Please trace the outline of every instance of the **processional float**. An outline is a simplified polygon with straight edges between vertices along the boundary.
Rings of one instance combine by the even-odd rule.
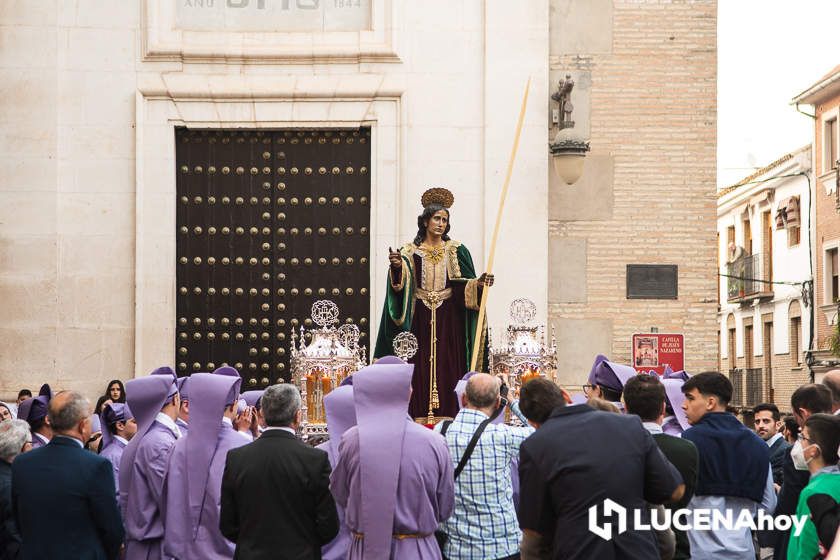
[[[312,322],[319,327],[306,329],[301,325],[299,336],[293,329],[291,340],[291,366],[293,383],[300,389],[302,404],[302,436],[304,440],[328,437],[324,397],[341,384],[346,378],[367,365],[366,348],[359,345],[360,331],[356,325],[347,323],[339,326],[339,308],[333,301],[319,300],[313,304],[311,312]],[[415,336],[407,331],[394,338],[394,353],[404,361],[408,361],[417,352],[417,341]]]
[[[334,302],[327,300],[319,300],[313,304],[311,312],[312,322],[319,327],[306,330],[301,325],[299,336],[292,330],[291,351],[291,366],[293,383],[300,389],[302,404],[302,438],[307,439],[314,436],[327,437],[326,416],[323,403],[324,396],[328,394],[346,378],[366,365],[366,347],[359,346],[360,330],[355,324],[345,324],[336,326],[339,321],[339,308]]]
[[[557,352],[555,331],[552,326],[550,342],[546,340],[545,325],[534,325],[533,321],[537,313],[537,308],[533,301],[525,298],[513,300],[510,307],[510,315],[512,322],[508,327],[500,346],[491,345],[489,360],[489,373],[502,377],[508,385],[511,397],[518,399],[521,387],[529,381],[541,377],[556,382]],[[521,423],[506,410],[506,422],[517,425]]]

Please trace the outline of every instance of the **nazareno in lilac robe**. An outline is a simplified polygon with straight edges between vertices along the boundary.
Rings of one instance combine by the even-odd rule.
[[[190,376],[185,376],[177,379],[177,384],[182,404],[186,401],[189,402],[189,390]],[[187,434],[189,429],[189,423],[178,416],[175,421],[181,433],[182,437]]]
[[[31,426],[36,422],[43,419],[47,416],[49,404],[52,396],[52,390],[48,384],[44,384],[40,389],[38,396],[24,401],[18,406],[18,418],[27,421]],[[36,436],[34,431],[32,431],[32,450],[43,446],[47,444]]]
[[[339,456],[338,448],[341,437],[348,429],[356,425],[356,417],[353,396],[353,387],[348,385],[338,387],[325,396],[323,400],[326,416],[329,440],[316,447],[327,452],[331,468],[334,470]],[[338,506],[337,510],[339,521],[339,532],[333,540],[322,548],[322,560],[344,560],[347,556],[351,540],[350,530],[344,522],[344,509]]]
[[[352,540],[348,559],[378,560],[388,558],[403,560],[442,558],[434,534],[439,522],[449,517],[454,505],[453,469],[446,443],[442,436],[413,422],[406,414],[414,366],[390,363],[382,364],[376,363],[354,374],[353,388],[358,425],[345,432],[339,446],[339,459],[331,476],[331,490],[339,506],[345,508],[345,523],[351,531]]]
[[[123,452],[127,444],[122,442],[113,435],[111,431],[111,427],[118,422],[125,422],[135,417],[126,403],[112,403],[105,406],[102,411],[100,420],[100,424],[102,432],[101,445],[99,455],[108,459],[111,462],[113,470],[115,483],[116,495],[119,496],[119,479],[120,463]]]
[[[177,437],[167,426],[155,420],[157,414],[177,393],[174,372],[169,368],[160,368],[151,375],[126,382],[127,402],[134,413],[139,429],[123,452],[120,465],[120,503],[123,514],[126,537],[125,560],[154,560],[162,558],[162,542],[164,531],[162,512],[162,491],[169,457]]]
[[[224,409],[238,401],[241,378],[222,374],[197,373],[192,375],[190,385],[191,401],[189,434],[176,443],[170,459],[164,491],[166,507],[164,546],[164,556],[184,560],[198,559],[209,560],[234,558],[235,545],[221,534],[219,527],[220,492],[227,451],[249,443],[223,420]]]
[[[682,389],[684,381],[678,378],[665,378],[661,380],[665,387],[667,404],[673,411],[672,415],[667,416],[663,424],[663,432],[670,435],[681,436],[684,431],[690,427],[688,420],[682,406],[685,399]]]

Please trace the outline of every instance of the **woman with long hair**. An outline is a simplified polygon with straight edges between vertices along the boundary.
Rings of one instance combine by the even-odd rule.
[[[125,388],[123,383],[120,379],[115,379],[110,381],[107,387],[105,394],[113,403],[125,403],[126,401]]]
[[[101,396],[99,398],[96,404],[94,414],[101,414],[105,405],[113,403],[125,403],[126,401],[125,387],[122,381],[118,379],[114,379],[108,383],[105,393]]]

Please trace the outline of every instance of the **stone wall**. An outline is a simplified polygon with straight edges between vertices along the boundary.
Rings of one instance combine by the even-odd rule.
[[[133,376],[134,272],[134,104],[140,17],[140,3],[100,1],[85,2],[3,2],[0,6],[0,29],[4,41],[0,54],[0,71],[3,94],[0,115],[0,265],[0,395],[7,396],[24,386],[36,391],[40,382],[47,381],[58,387],[79,389],[92,396],[100,394],[109,378]]]
[[[479,273],[483,269],[524,84],[531,77],[531,94],[495,266],[497,278],[488,315],[496,333],[507,323],[507,306],[515,297],[531,297],[538,305],[538,320],[557,326],[563,382],[583,379],[595,352],[606,352],[619,361],[629,360],[630,335],[653,327],[686,334],[686,367],[693,372],[715,364],[714,233],[716,5],[714,1],[541,0],[532,2],[441,0],[419,3],[373,0],[373,29],[355,42],[324,33],[312,39],[263,33],[261,42],[249,42],[226,30],[222,44],[207,43],[216,34],[173,30],[169,0],[11,0],[0,3],[0,80],[4,94],[0,109],[0,310],[0,397],[46,381],[97,396],[111,377],[129,378],[174,359],[174,230],[159,236],[154,218],[173,221],[171,144],[174,126],[335,126],[379,119],[387,103],[389,145],[380,147],[373,192],[389,192],[386,205],[371,199],[378,221],[371,226],[371,285],[381,286],[387,246],[413,237],[419,196],[427,186],[447,185],[456,193],[452,233],[471,249]],[[575,77],[575,119],[593,143],[584,176],[575,187],[560,187],[549,165],[547,146],[551,88],[567,72]],[[680,296],[677,301],[625,300],[624,270],[627,263],[678,264]],[[371,320],[378,320],[381,301],[371,301]]]

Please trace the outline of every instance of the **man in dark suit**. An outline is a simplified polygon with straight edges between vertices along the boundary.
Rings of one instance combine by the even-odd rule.
[[[116,499],[112,468],[108,460],[83,449],[91,433],[90,403],[79,393],[72,391],[59,392],[50,402],[48,418],[55,437],[45,446],[20,456],[12,463],[12,507],[22,538],[21,559],[67,558],[101,560],[117,558],[124,533]]]
[[[520,447],[520,525],[529,541],[553,541],[551,557],[557,560],[580,560],[592,558],[622,558],[626,560],[646,560],[660,557],[653,532],[631,528],[607,541],[589,530],[589,508],[595,505],[602,514],[607,498],[629,510],[638,510],[643,519],[647,521],[648,502],[657,504],[682,499],[685,488],[678,471],[665,458],[650,435],[635,417],[595,410],[585,404],[566,406],[562,395],[556,399],[555,409],[543,424],[534,416],[532,404],[540,392],[561,391],[549,380],[534,379],[522,387],[520,408],[528,420],[541,425]],[[523,552],[531,544],[522,541]],[[605,523],[614,523],[609,516]]]
[[[665,504],[666,508],[673,510],[685,508],[693,496],[697,481],[698,455],[695,445],[690,441],[663,433],[662,426],[664,420],[666,395],[664,386],[656,376],[642,374],[629,379],[624,388],[624,400],[627,413],[637,415],[664,455],[679,471],[685,484],[685,493],[679,501]],[[691,558],[689,542],[685,533],[674,526],[673,530],[676,540],[675,560],[683,560]]]
[[[755,432],[768,444],[770,452],[770,460],[775,492],[779,494],[784,478],[784,458],[789,455],[791,446],[785,439],[780,431],[781,423],[781,416],[778,407],[772,403],[762,403],[753,408]],[[760,548],[759,557],[763,559],[771,558],[773,554],[773,548],[778,535],[774,530],[760,530],[755,534]]]
[[[254,443],[228,451],[221,488],[220,530],[225,537],[236,544],[234,558],[243,560],[278,559],[308,560],[321,558],[321,546],[331,541],[339,530],[336,506],[329,489],[330,467],[328,457],[324,451],[307,446],[296,437],[295,432],[301,421],[301,399],[297,388],[290,384],[278,384],[267,388],[262,397],[260,414],[268,428]]]
[[[767,443],[770,450],[770,459],[775,488],[778,493],[783,481],[783,463],[785,455],[789,453],[791,445],[787,443],[779,429],[781,416],[778,407],[772,403],[762,403],[753,408],[755,432]]]

